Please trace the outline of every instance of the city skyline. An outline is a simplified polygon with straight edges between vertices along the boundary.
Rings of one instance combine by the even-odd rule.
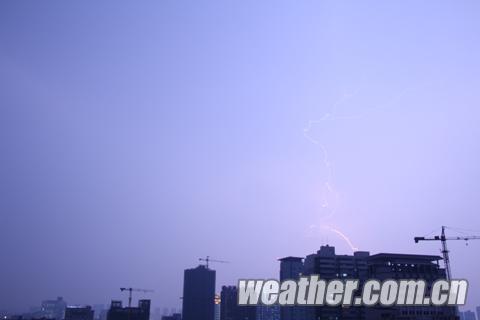
[[[371,256],[369,251],[354,251],[353,255],[335,254],[335,247],[325,244],[320,250],[305,257],[298,257],[290,256],[279,259],[279,269],[278,276],[274,278],[279,280],[296,279],[302,275],[313,274],[323,278],[330,279],[335,278],[334,269],[329,268],[316,270],[317,263],[316,258],[325,259],[320,264],[338,259],[338,272],[343,272],[341,275],[337,274],[340,278],[369,279],[373,277],[366,274],[368,269],[369,273],[376,268],[380,268],[380,273],[386,280],[393,277],[384,271],[390,269],[389,265],[384,262],[398,260],[399,265],[411,266],[412,270],[404,269],[405,275],[395,276],[399,279],[405,279],[412,274],[423,272],[413,268],[416,263],[437,265],[441,270],[438,274],[436,270],[426,272],[435,272],[439,278],[445,277],[445,266],[440,255],[420,255],[405,253],[381,253]],[[184,306],[177,309],[172,307],[169,315],[168,308],[164,307],[163,316],[175,316],[176,313],[182,315],[184,310],[189,309],[189,317],[200,314],[200,310],[207,308],[211,299],[211,316],[213,316],[213,306],[224,300],[214,289],[220,286],[222,297],[225,291],[237,290],[236,284],[232,285],[219,284],[215,287],[216,277],[216,271],[209,264],[217,262],[224,263],[229,262],[212,259],[207,255],[206,259],[200,258],[200,262],[197,267],[184,270],[182,302]],[[61,315],[67,310],[73,311],[71,316],[93,317],[95,312],[95,319],[106,320],[102,317],[108,317],[104,304],[91,304],[79,303],[69,304],[60,296],[55,300],[44,300],[40,307],[30,306],[28,311],[0,310],[0,315],[21,316],[34,319],[63,319]],[[129,302],[122,307],[129,307],[134,302],[132,294],[144,295],[154,290],[130,288],[119,288],[123,292],[129,292],[128,299],[111,299],[111,310],[121,310],[124,300]],[[305,317],[302,312],[311,308],[302,307],[296,311],[288,308],[281,308],[280,317],[287,320]],[[460,320],[465,315],[470,316],[480,309],[480,305],[473,309],[469,309],[461,304]],[[139,307],[143,304],[147,303],[149,311],[151,300],[139,297],[138,301]],[[158,305],[152,318],[160,316]],[[228,310],[232,310],[231,296],[228,300]],[[203,300],[197,301],[196,295],[201,295]],[[432,279],[430,275],[419,279]],[[117,316],[126,317],[124,311]],[[370,267],[367,268],[366,260],[370,261]],[[248,315],[255,309],[245,311]],[[255,316],[259,316],[259,312],[254,312]],[[188,308],[184,307],[187,300]],[[187,293],[189,299],[185,299]],[[356,258],[357,262],[352,263]],[[393,274],[398,271],[391,271]],[[205,300],[207,296],[211,298]]]
[[[479,59],[480,5],[477,1],[415,1],[387,2],[324,1],[312,2],[244,1],[228,4],[223,1],[147,1],[143,3],[36,1],[2,1],[0,5],[0,177],[0,250],[5,262],[0,270],[0,309],[24,310],[45,298],[61,296],[83,304],[109,303],[110,299],[126,299],[118,288],[128,286],[156,290],[144,297],[160,307],[180,308],[183,270],[196,266],[198,259],[208,256],[231,263],[217,265],[217,294],[223,285],[235,285],[238,278],[266,278],[278,276],[278,257],[308,255],[328,243],[344,254],[360,251],[441,255],[438,242],[414,244],[413,237],[436,234],[446,224],[449,235],[480,235],[480,166]],[[449,243],[453,276],[480,283],[478,270],[480,241]],[[471,285],[467,308],[473,310],[480,302],[480,287]]]

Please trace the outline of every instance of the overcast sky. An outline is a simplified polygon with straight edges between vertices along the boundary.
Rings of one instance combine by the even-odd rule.
[[[218,285],[236,283],[238,278],[278,276],[278,258],[286,255],[305,256],[327,243],[336,246],[338,253],[351,254],[353,247],[373,253],[386,252],[440,254],[440,243],[413,243],[413,237],[425,235],[445,225],[463,229],[465,233],[480,235],[480,126],[479,61],[480,3],[476,1],[149,1],[0,1],[0,212],[0,309],[22,310],[62,294],[70,304],[107,303],[114,298],[126,298],[117,288],[129,286],[156,290],[148,296],[156,307],[180,307],[184,269],[196,266],[200,257],[209,255],[232,263],[215,265]],[[464,242],[450,242],[453,275],[471,280],[469,306],[480,305],[479,241]]]

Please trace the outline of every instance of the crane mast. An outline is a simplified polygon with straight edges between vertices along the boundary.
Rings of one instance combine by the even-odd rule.
[[[130,288],[132,287],[128,288],[120,288],[121,291],[128,291],[129,294],[128,299],[128,305],[129,309],[131,307],[132,297],[132,292],[142,292],[144,293],[153,292],[153,290],[143,289]]]
[[[445,235],[445,226],[442,226],[441,240],[442,246],[442,252],[444,260],[445,268],[446,272],[447,280],[451,280],[452,276],[451,275],[451,269],[449,256],[449,252],[447,247],[447,243]]]

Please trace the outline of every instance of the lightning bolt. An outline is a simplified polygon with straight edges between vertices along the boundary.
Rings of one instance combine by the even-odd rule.
[[[340,199],[340,195],[333,185],[333,170],[329,155],[327,148],[316,139],[312,137],[311,132],[314,125],[322,125],[327,121],[346,119],[353,119],[358,117],[346,117],[344,116],[340,117],[336,115],[338,107],[345,103],[357,94],[359,90],[352,94],[345,94],[337,101],[333,105],[331,109],[327,112],[318,120],[310,120],[307,125],[303,130],[304,137],[312,143],[318,146],[321,151],[323,164],[326,170],[326,178],[323,185],[324,193],[322,203],[322,208],[326,209],[329,213],[322,220],[326,220],[332,217],[336,214],[337,205]],[[335,228],[325,225],[321,225],[321,227],[334,233],[344,240],[353,252],[359,250],[352,242],[349,237],[345,235],[345,233]],[[314,232],[317,226],[313,224],[309,226],[310,233]],[[331,200],[331,199],[333,199],[333,204]]]
[[[353,253],[354,252],[360,250],[356,247],[354,245],[350,239],[349,237],[339,230],[328,226],[325,226],[325,229],[326,228],[340,236],[349,246]]]
[[[328,151],[326,147],[317,139],[312,136],[311,132],[314,126],[322,126],[325,122],[330,121],[352,119],[357,119],[361,117],[357,116],[338,116],[337,111],[340,106],[348,101],[358,94],[359,90],[357,90],[351,94],[343,94],[341,98],[335,102],[328,112],[324,113],[322,117],[317,120],[309,120],[303,131],[304,137],[312,143],[318,146],[322,154],[322,161],[326,171],[326,178],[323,185],[325,191],[323,195],[322,208],[327,210],[328,214],[322,218],[326,221],[335,215],[340,198],[340,194],[335,188],[333,182],[333,170]],[[388,100],[376,106],[370,106],[370,108],[375,109],[385,108],[394,104],[414,88],[408,87],[399,91]],[[355,246],[350,238],[344,232],[337,228],[336,228],[323,224],[319,227],[334,233],[347,243],[352,251],[357,251],[359,248]],[[309,233],[312,234],[318,232],[318,227],[313,223],[309,228]]]

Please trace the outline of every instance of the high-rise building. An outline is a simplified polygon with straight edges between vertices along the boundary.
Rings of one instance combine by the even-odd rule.
[[[216,275],[215,271],[210,269],[203,265],[201,265],[196,268],[185,270],[184,275],[183,300],[183,310],[182,314],[183,320],[210,320],[214,319],[215,311],[214,298],[215,300],[215,279]]]
[[[214,320],[220,320],[221,318],[221,296],[217,294],[215,294],[214,305],[215,308],[214,313]]]
[[[94,320],[94,311],[91,306],[68,306],[65,310],[65,320]]]
[[[46,318],[60,320],[64,319],[65,310],[67,306],[67,304],[63,299],[62,297],[59,297],[55,300],[46,300],[42,302],[41,309],[42,316]]]
[[[223,286],[221,291],[220,320],[255,320],[257,311],[256,310],[256,306],[238,306],[238,290],[236,286]]]
[[[480,320],[480,306],[477,306],[476,308],[476,312],[477,320]]]
[[[237,302],[238,292],[236,286],[222,286],[221,295],[220,318],[222,320],[231,320],[235,319],[235,313],[238,301]]]
[[[112,301],[111,306],[107,314],[107,320],[149,320],[150,316],[150,300],[139,300],[138,307],[123,307],[121,301]]]
[[[303,258],[290,256],[280,259],[280,281],[291,280],[298,280],[301,275],[302,275],[304,267],[303,262]],[[305,316],[306,308],[302,306],[280,306],[280,320],[304,320]]]
[[[352,255],[337,255],[335,252],[335,247],[326,245],[321,247],[316,253],[309,255],[305,258],[303,274],[308,275],[316,274],[322,279],[326,280],[337,279],[358,279],[360,287],[368,278],[368,271],[367,260],[369,252],[360,251],[356,252]],[[348,308],[321,306],[323,307],[305,308],[306,312],[305,319],[365,319],[365,311],[363,307],[352,307]]]

